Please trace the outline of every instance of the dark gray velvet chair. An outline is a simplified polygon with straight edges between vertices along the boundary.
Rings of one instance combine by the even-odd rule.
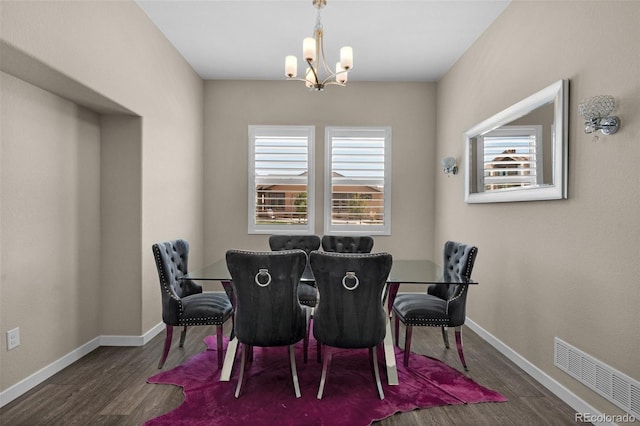
[[[189,245],[187,241],[180,239],[154,244],[152,248],[159,276],[162,299],[162,311],[163,321],[166,326],[166,335],[163,353],[157,368],[162,368],[166,360],[171,346],[174,326],[183,326],[179,347],[183,347],[188,327],[199,325],[216,325],[217,343],[218,369],[222,369],[223,359],[223,349],[222,340],[224,323],[233,316],[232,306],[226,294],[222,293],[203,292],[200,285],[191,280],[178,279],[188,274]]]
[[[311,251],[318,250],[321,243],[320,237],[316,235],[271,235],[269,238],[269,246],[272,251],[299,249],[304,250],[308,256]],[[317,302],[317,290],[315,286],[306,282],[302,282],[298,289],[298,295],[300,303],[306,306],[315,307]],[[310,267],[308,262],[305,271],[303,275],[310,275]]]
[[[323,369],[317,398],[321,400],[327,379],[328,371],[332,356],[333,348],[368,348],[370,361],[380,399],[384,399],[384,393],[381,386],[377,357],[377,347],[381,345],[385,336],[386,315],[383,306],[382,296],[392,264],[392,256],[387,253],[365,254],[345,254],[314,251],[310,255],[310,261],[320,296],[314,316],[313,327],[313,334],[318,343],[322,345],[323,355]]]
[[[245,376],[245,365],[247,358],[252,355],[252,347],[288,346],[291,371],[295,394],[298,399],[301,395],[298,382],[294,350],[294,344],[305,338],[309,318],[307,309],[300,304],[297,295],[299,282],[307,263],[307,254],[302,250],[291,250],[271,252],[257,252],[238,250],[229,250],[226,254],[227,266],[232,278],[232,283],[236,301],[235,324],[235,333],[242,348],[240,373],[235,393],[236,398],[239,397]]]
[[[461,329],[466,317],[466,302],[471,275],[478,249],[474,246],[451,241],[447,241],[444,246],[443,255],[443,272],[445,280],[460,283],[447,285],[432,285],[428,287],[427,292],[418,294],[412,293],[398,294],[393,302],[392,312],[395,317],[395,333],[396,345],[398,345],[399,327],[399,320],[405,325],[404,365],[408,367],[411,342],[412,330],[413,326],[424,326],[441,327],[445,348],[449,348],[447,331],[448,327],[455,327],[455,335],[458,353],[464,369],[468,371],[463,352]]]
[[[321,241],[322,249],[326,252],[349,253],[371,253],[374,243],[372,236],[342,236],[338,235],[334,236],[330,235],[324,235]]]
[[[321,240],[319,236],[315,235],[271,235],[269,238],[269,246],[272,251],[299,249],[304,250],[308,257],[311,251],[320,249]],[[314,282],[308,282],[302,281],[298,287],[298,298],[301,304],[312,309],[316,306],[318,297],[317,289]],[[308,359],[309,330],[304,340],[305,345],[303,353],[305,364]],[[312,276],[311,269],[308,260],[303,276]]]

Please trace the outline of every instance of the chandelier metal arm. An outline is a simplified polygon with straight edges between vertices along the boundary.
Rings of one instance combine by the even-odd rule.
[[[346,86],[346,84],[335,80],[332,80],[339,74],[341,74],[347,71],[345,71],[338,73],[334,73],[328,76],[323,80],[321,84],[324,85],[333,85]]]
[[[317,89],[315,90],[321,90],[324,85],[325,82],[320,83],[318,75],[316,70],[312,63],[311,59],[307,59],[307,62],[314,76],[315,82],[316,83],[312,86]]]
[[[345,83],[341,83],[336,81],[328,81],[322,84],[325,86],[328,85],[337,85],[343,87],[347,86],[346,85]]]

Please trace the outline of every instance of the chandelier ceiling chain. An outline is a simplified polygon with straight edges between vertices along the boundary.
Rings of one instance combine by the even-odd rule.
[[[335,67],[335,72],[331,70],[326,60],[324,49],[323,36],[324,34],[321,19],[321,8],[326,5],[326,0],[312,0],[312,4],[317,10],[317,14],[316,23],[314,29],[314,37],[305,38],[303,41],[303,57],[308,66],[305,73],[305,78],[297,78],[297,57],[292,55],[287,56],[285,60],[285,74],[288,80],[295,80],[305,82],[306,86],[312,90],[318,91],[322,91],[325,85],[334,85],[345,86],[348,78],[348,72],[353,66],[353,51],[351,47],[345,46],[340,49],[340,60]],[[321,73],[325,74],[326,78],[321,78]]]

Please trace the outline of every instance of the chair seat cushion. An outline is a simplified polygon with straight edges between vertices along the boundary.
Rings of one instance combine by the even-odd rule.
[[[427,294],[398,294],[394,300],[393,311],[405,325],[414,326],[445,326],[449,325],[449,317],[447,313],[447,302],[435,296]]]
[[[232,306],[226,294],[222,293],[205,292],[192,295],[182,298],[182,310],[179,314],[180,318],[179,325],[191,326],[194,325],[219,325],[224,323],[232,314]]]
[[[309,284],[301,282],[298,287],[298,296],[300,304],[311,307],[315,307],[317,303],[317,288]]]

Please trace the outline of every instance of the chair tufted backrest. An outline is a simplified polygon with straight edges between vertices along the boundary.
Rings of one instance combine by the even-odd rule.
[[[477,247],[453,241],[447,241],[444,246],[443,253],[443,274],[445,281],[464,282],[470,280],[476,256],[478,251]],[[429,287],[428,293],[447,300],[457,296],[464,286],[454,285],[434,285]]]
[[[176,307],[175,301],[190,295],[202,292],[202,287],[191,280],[179,280],[178,278],[188,274],[189,245],[187,241],[182,239],[175,240],[157,243],[152,246],[153,253],[159,276],[162,297],[163,317],[164,322],[171,325],[177,325],[179,313],[179,308]]]
[[[318,250],[320,247],[321,241],[319,236],[315,235],[271,235],[269,238],[269,243],[271,251],[276,251],[298,249],[304,250],[307,255],[308,256],[311,251]],[[305,276],[310,274],[310,267],[308,263],[308,257],[305,272]]]
[[[310,254],[310,261],[320,296],[314,315],[313,329],[314,335],[319,342],[330,346],[342,348],[366,348],[375,346],[383,340],[385,335],[385,313],[382,302],[382,295],[392,264],[392,256],[387,253],[363,254],[346,254],[315,251]]]
[[[289,250],[259,252],[240,250],[229,250],[226,254],[227,267],[231,275],[236,300],[235,315],[235,333],[241,343],[254,346],[283,346],[292,344],[304,338],[306,329],[306,315],[304,309],[299,303],[297,294],[298,284],[307,263],[307,254],[302,250]]]
[[[371,253],[374,243],[372,236],[333,236],[325,235],[322,239],[322,247],[325,252],[350,253]]]
[[[269,245],[271,250],[274,251],[298,249],[303,249],[308,255],[311,251],[320,249],[321,240],[319,236],[315,235],[271,235],[269,238]]]

